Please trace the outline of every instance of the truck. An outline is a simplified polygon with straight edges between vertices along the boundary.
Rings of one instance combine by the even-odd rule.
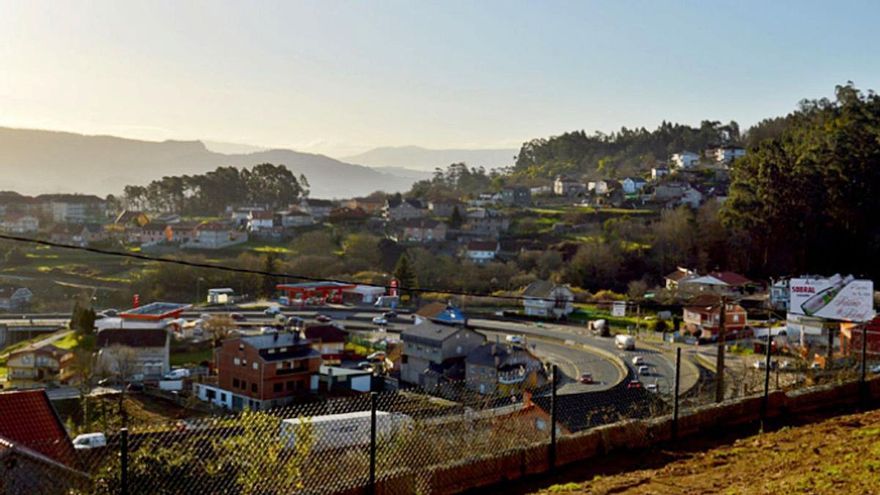
[[[378,308],[388,308],[395,309],[398,305],[400,301],[398,296],[379,296],[373,305]]]
[[[618,349],[629,350],[635,350],[635,340],[634,336],[622,334],[615,335],[615,344]]]
[[[305,434],[304,430],[310,429],[312,437],[311,452],[317,452],[369,446],[371,429],[371,411],[363,411],[350,413],[316,416],[302,420],[298,418],[282,420],[280,436],[288,449],[296,448],[298,440],[302,440],[301,435]],[[376,411],[376,430],[377,441],[385,441],[399,434],[412,430],[413,420],[406,414]]]

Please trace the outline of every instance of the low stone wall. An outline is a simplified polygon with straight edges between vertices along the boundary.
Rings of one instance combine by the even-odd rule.
[[[382,480],[377,485],[376,494],[388,494],[422,492],[428,487],[431,494],[452,494],[550,471],[550,456],[549,443],[541,443],[491,456],[440,466],[424,471]],[[602,426],[557,439],[556,467],[589,460],[610,453],[647,448],[672,440],[672,415],[646,420],[630,420]],[[864,397],[872,402],[880,400],[880,378],[861,384],[857,382],[822,386],[785,393],[781,391],[773,392],[767,397],[767,419],[792,419],[823,411],[830,411],[857,405]],[[754,396],[705,406],[687,411],[679,417],[678,438],[759,422],[763,396]],[[365,488],[345,492],[345,495],[360,495],[370,492]]]

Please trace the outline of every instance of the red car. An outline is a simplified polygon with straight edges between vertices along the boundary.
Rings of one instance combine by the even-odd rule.
[[[632,380],[627,384],[627,388],[630,389],[640,389],[642,388],[642,384],[640,381],[636,380]]]
[[[579,379],[580,383],[587,384],[593,384],[594,380],[591,374],[592,373],[583,373],[580,377]]]

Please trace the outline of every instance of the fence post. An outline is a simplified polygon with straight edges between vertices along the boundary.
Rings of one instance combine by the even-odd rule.
[[[867,400],[869,395],[866,381],[867,365],[867,340],[868,338],[867,333],[868,331],[867,324],[863,324],[862,329],[862,346],[861,353],[860,388],[862,403],[863,407],[867,405]]]
[[[761,431],[763,431],[768,407],[769,385],[771,362],[772,335],[768,327],[767,341],[766,342],[765,365],[764,392],[761,407]]]
[[[369,494],[376,494],[376,464],[377,442],[377,392],[371,392],[371,400],[370,447],[369,478]]]
[[[551,390],[550,413],[550,439],[549,464],[551,470],[555,468],[556,462],[556,428],[557,420],[556,401],[557,393],[558,371],[558,366],[553,363],[551,370]]]
[[[120,495],[128,495],[128,429],[124,426],[120,431]]]
[[[671,439],[676,441],[678,433],[679,404],[680,384],[681,353],[681,347],[676,347],[675,381],[674,382],[673,415],[673,419],[671,431]]]

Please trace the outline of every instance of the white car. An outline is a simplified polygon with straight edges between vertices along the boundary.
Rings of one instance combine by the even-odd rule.
[[[274,306],[270,306],[264,310],[264,314],[268,316],[278,315],[282,313],[281,310],[280,306],[272,305]]]
[[[650,372],[649,367],[645,365],[642,365],[638,367],[638,374],[643,376],[646,375],[650,374]]]
[[[880,364],[878,364],[870,367],[870,372],[874,374],[880,374]]]
[[[650,384],[646,384],[645,389],[648,391],[653,392],[657,392],[659,391],[658,384],[654,383],[648,383]]]
[[[634,366],[639,366],[644,364],[644,359],[640,356],[635,356],[634,358],[633,356],[632,362]]]
[[[377,316],[372,319],[372,323],[376,325],[385,326],[388,324],[388,320],[385,317],[381,316]]]
[[[506,342],[507,342],[511,344],[521,345],[525,342],[524,341],[523,337],[520,335],[510,335],[506,336]]]
[[[171,371],[165,375],[164,374],[164,379],[169,380],[179,380],[190,377],[190,370],[182,368],[178,368]]]
[[[79,435],[73,439],[73,445],[76,450],[81,450],[106,447],[107,443],[105,433],[88,433]]]

